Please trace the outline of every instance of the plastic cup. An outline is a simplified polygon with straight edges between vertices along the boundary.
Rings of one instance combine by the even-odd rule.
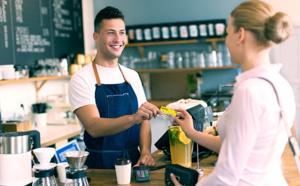
[[[117,181],[118,184],[129,184],[131,180],[131,160],[124,158],[120,158],[115,161],[115,166]]]
[[[57,169],[59,180],[61,183],[65,183],[66,179],[66,172],[65,168],[69,166],[67,162],[62,162],[64,163],[58,163],[57,165]]]

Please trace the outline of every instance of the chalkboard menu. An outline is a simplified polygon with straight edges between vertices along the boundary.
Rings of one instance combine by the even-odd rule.
[[[82,4],[81,0],[0,0],[0,65],[9,64],[35,64],[38,59],[55,58],[59,58],[64,55],[71,54],[84,53],[83,29],[82,18]]]

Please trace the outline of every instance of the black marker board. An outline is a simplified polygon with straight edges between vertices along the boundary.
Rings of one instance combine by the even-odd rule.
[[[35,64],[38,59],[54,58],[58,58],[64,55],[72,53],[75,54],[80,53],[84,54],[83,28],[82,19],[82,4],[81,0],[0,0],[0,65],[9,64]]]

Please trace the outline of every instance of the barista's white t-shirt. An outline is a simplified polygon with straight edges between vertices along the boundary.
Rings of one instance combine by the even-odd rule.
[[[95,91],[97,83],[92,65],[92,62],[91,62],[85,66],[79,71],[75,73],[72,77],[70,81],[69,92],[69,98],[73,113],[77,109],[83,106],[88,105],[96,105],[95,96]],[[140,78],[137,72],[133,70],[129,69],[124,66],[120,65],[125,77],[130,83],[137,97],[138,101],[138,107],[146,101],[146,99],[143,87],[141,83]],[[101,83],[102,84],[117,84],[122,83],[125,81],[119,68],[120,67],[113,68],[109,68],[97,65],[96,65]]]

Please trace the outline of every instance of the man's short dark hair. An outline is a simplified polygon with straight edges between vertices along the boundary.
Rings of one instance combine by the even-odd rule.
[[[111,6],[108,6],[103,9],[99,11],[95,18],[94,23],[94,30],[95,32],[99,32],[100,30],[101,24],[104,19],[122,19],[124,22],[124,16],[120,10]]]

